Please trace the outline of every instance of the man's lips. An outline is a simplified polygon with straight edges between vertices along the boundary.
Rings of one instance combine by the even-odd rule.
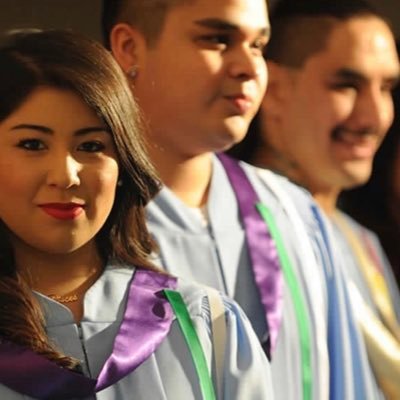
[[[47,214],[52,217],[56,219],[63,220],[72,220],[76,218],[83,212],[84,208],[84,204],[80,204],[71,202],[72,203],[50,203],[40,204],[39,207]]]
[[[226,100],[228,100],[235,108],[239,115],[240,114],[245,114],[252,108],[253,104],[253,102],[252,98],[243,94],[232,94],[234,95],[230,95],[224,96]]]
[[[350,157],[359,158],[361,159],[366,158],[370,158],[374,156],[378,147],[379,143],[379,138],[377,134],[344,130],[336,130],[333,135],[333,139],[336,144],[346,147]]]

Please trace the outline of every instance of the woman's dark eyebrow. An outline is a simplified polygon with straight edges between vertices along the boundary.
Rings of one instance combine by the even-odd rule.
[[[10,130],[14,131],[17,130],[34,130],[38,131],[42,133],[48,134],[52,134],[55,132],[50,128],[45,126],[34,124],[18,124],[20,125],[13,126]]]
[[[14,131],[19,130],[32,130],[40,132],[46,134],[50,134],[48,135],[54,134],[54,130],[48,127],[40,125],[34,124],[18,124],[20,125],[13,126],[10,130]],[[80,129],[76,130],[74,134],[76,136],[80,136],[96,132],[101,132],[110,133],[110,130],[108,128],[100,126],[93,126],[91,127],[87,127]]]
[[[108,127],[99,126],[96,126],[92,127],[88,127],[80,129],[79,129],[75,132],[75,136],[80,136],[92,133],[99,132],[103,132],[109,134],[111,133],[110,129],[106,128]]]

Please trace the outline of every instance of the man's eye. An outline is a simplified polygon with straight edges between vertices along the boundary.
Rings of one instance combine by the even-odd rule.
[[[25,139],[18,142],[17,147],[19,147],[26,150],[33,151],[37,151],[44,150],[46,147],[42,141],[38,139]]]
[[[336,90],[359,90],[359,85],[355,84],[357,83],[347,82],[337,82],[332,84],[332,88]]]
[[[262,53],[264,50],[267,44],[267,42],[264,38],[260,38],[255,41],[254,42],[252,46],[254,49],[258,50]]]
[[[388,93],[388,92],[392,94],[392,93],[396,87],[396,85],[392,83],[386,83],[381,86],[381,91],[384,92]]]
[[[228,44],[229,42],[229,37],[225,35],[213,35],[208,37],[209,41],[217,44]]]
[[[90,153],[100,152],[104,150],[105,148],[104,144],[102,142],[98,141],[89,141],[87,142],[82,143],[78,146],[78,150],[86,152],[92,152]]]
[[[200,36],[200,41],[207,44],[208,45],[213,47],[224,48],[228,46],[230,44],[231,40],[229,36],[224,34],[214,34],[210,35],[205,35],[201,37]]]

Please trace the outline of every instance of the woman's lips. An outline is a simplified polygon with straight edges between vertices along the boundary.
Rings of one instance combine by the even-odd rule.
[[[45,204],[40,204],[39,207],[47,214],[52,217],[56,219],[63,220],[73,220],[77,218],[82,213],[84,209],[84,205],[75,203],[47,203]]]

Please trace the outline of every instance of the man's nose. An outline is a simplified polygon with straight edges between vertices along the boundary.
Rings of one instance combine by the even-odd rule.
[[[393,120],[393,101],[391,93],[387,91],[382,91],[380,87],[370,87],[359,94],[353,113],[359,129],[367,132],[386,133],[390,126]]]
[[[249,47],[243,45],[239,47],[233,52],[232,57],[230,61],[230,73],[232,77],[241,79],[243,80],[254,79],[263,74],[266,74],[267,69],[265,61],[261,55],[255,53],[255,50]]]

